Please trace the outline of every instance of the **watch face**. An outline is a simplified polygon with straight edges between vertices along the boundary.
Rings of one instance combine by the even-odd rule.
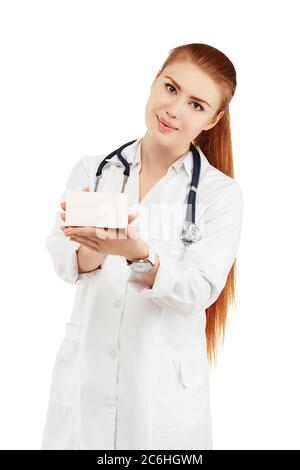
[[[146,272],[150,271],[153,267],[151,263],[147,260],[146,262],[134,262],[129,266],[136,272]]]

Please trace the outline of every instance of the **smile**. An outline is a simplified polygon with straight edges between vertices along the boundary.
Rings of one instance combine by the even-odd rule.
[[[157,117],[159,124],[160,128],[166,131],[172,132],[170,131],[176,131],[177,129],[167,126],[160,120],[158,116]]]

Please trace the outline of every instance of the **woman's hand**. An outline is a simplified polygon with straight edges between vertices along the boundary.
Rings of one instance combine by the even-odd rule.
[[[93,251],[95,251],[99,253],[99,251],[92,240],[87,239],[83,239],[84,244],[80,242],[81,244]],[[61,208],[63,212],[60,213],[60,217],[65,223],[65,216],[66,206],[66,202],[64,201],[65,202],[61,202]],[[90,188],[88,187],[84,187],[83,186],[82,191],[90,191]],[[63,225],[59,228],[63,229],[68,228],[68,226]],[[71,239],[70,236],[69,239]]]
[[[71,241],[75,241],[88,248],[99,253],[122,256],[128,259],[146,258],[149,252],[146,244],[140,237],[136,227],[130,225],[137,216],[130,214],[128,217],[128,226],[124,229],[115,228],[115,229],[92,227],[74,227],[61,225],[61,228],[65,236],[69,237]],[[61,206],[65,212],[66,208],[66,203],[62,201]],[[65,213],[63,212],[61,215],[62,220],[65,221]],[[89,188],[83,188],[82,191],[89,191]]]

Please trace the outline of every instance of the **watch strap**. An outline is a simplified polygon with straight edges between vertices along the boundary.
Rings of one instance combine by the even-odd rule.
[[[143,263],[150,262],[152,265],[153,266],[155,265],[156,257],[155,253],[152,248],[148,245],[149,251],[149,253],[147,257],[143,259],[138,259],[130,260],[126,259],[127,264],[128,266],[132,264],[133,263]]]

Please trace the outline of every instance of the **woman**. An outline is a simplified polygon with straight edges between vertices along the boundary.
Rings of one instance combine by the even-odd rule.
[[[219,50],[204,44],[188,44],[173,49],[153,82],[145,113],[146,133],[122,151],[132,170],[124,191],[129,195],[130,213],[128,229],[116,231],[119,236],[112,236],[112,230],[89,227],[66,227],[60,223],[65,220],[64,212],[57,213],[53,229],[46,242],[58,276],[67,282],[78,286],[70,322],[66,324],[66,334],[58,352],[54,368],[47,416],[41,449],[212,449],[212,437],[209,389],[209,365],[215,361],[218,340],[223,336],[229,302],[234,299],[234,271],[242,224],[242,191],[233,178],[229,107],[236,85],[235,69],[229,59]],[[201,240],[189,246],[182,243],[181,234],[193,168],[192,142],[201,156],[200,180],[196,194],[196,223],[203,230]],[[78,190],[93,190],[97,168],[106,155],[84,157],[74,166],[65,189]],[[116,155],[104,166],[99,190],[120,192],[124,169]],[[130,266],[138,260],[148,260],[146,272],[135,272]],[[171,223],[165,211],[175,207],[177,217]],[[160,220],[157,234],[142,229],[152,228]],[[139,217],[134,219],[134,208],[139,208]],[[61,207],[66,209],[63,197]]]

